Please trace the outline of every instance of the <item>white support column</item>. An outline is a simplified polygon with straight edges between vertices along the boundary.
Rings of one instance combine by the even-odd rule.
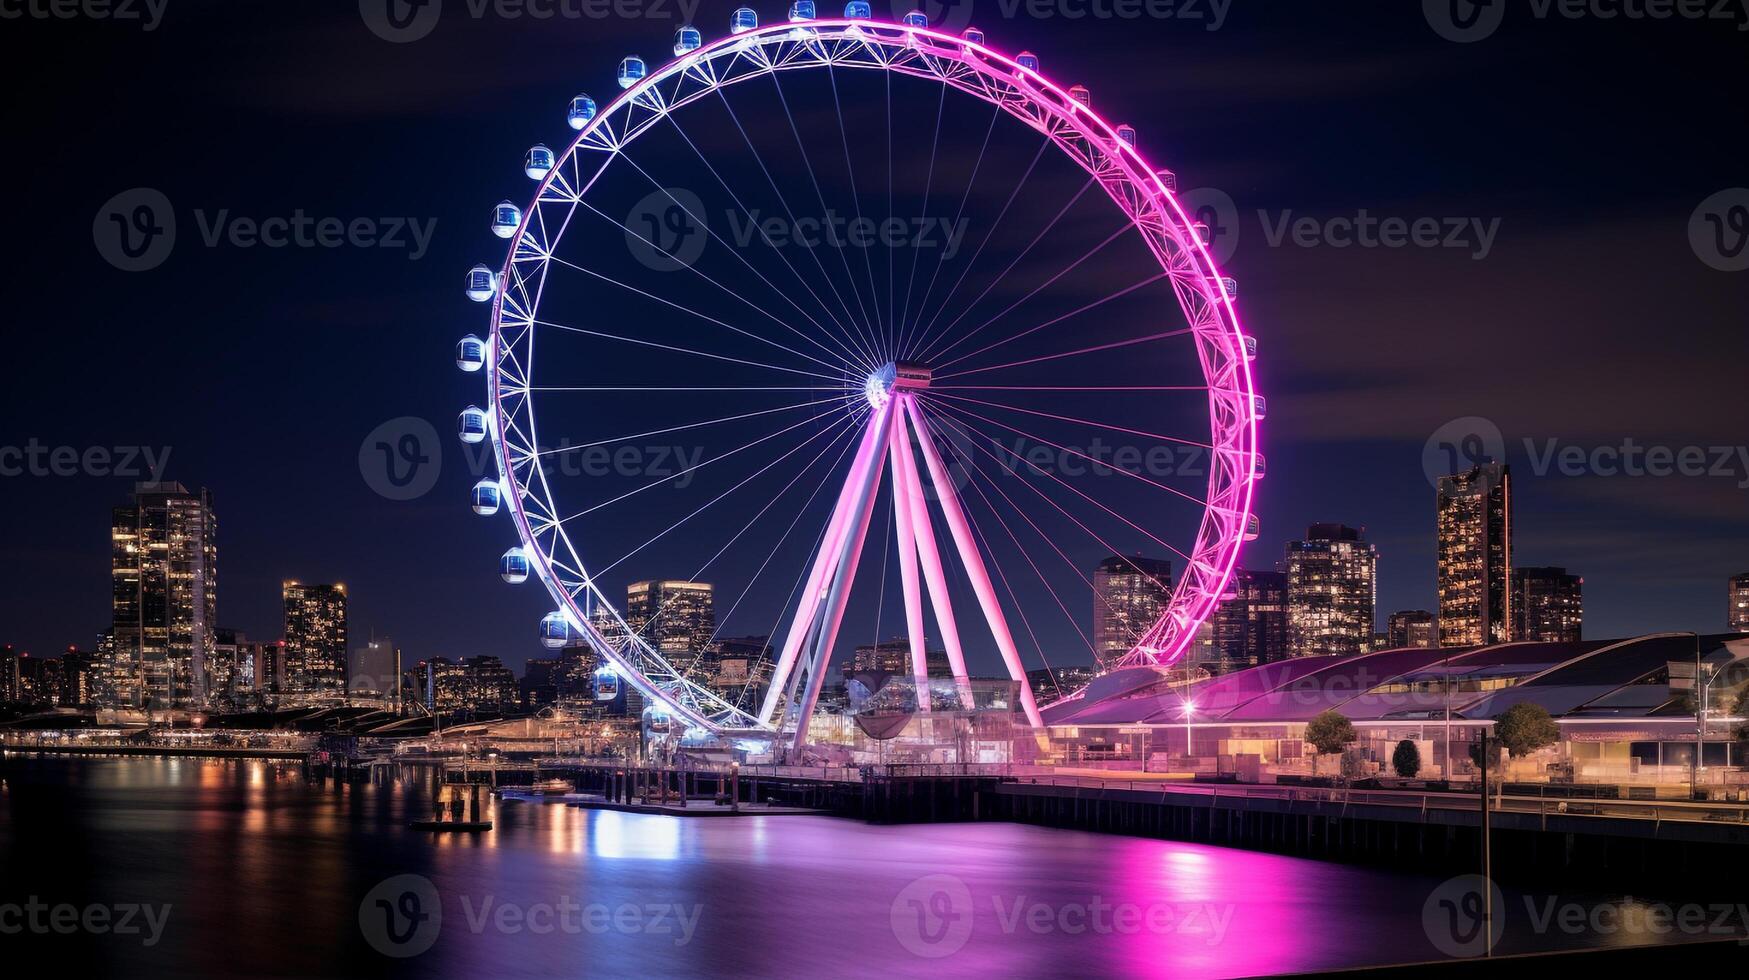
[[[920,587],[917,548],[913,524],[911,487],[904,477],[909,448],[904,411],[894,411],[888,441],[892,480],[895,533],[913,675],[917,685],[920,711],[930,710],[928,690],[927,640]]]
[[[1031,725],[1042,732],[1044,725],[1000,604],[956,493],[921,412],[914,399],[905,397],[903,405],[917,433],[924,457],[955,544],[972,584],[983,612],[1012,678],[1019,682],[1022,704]]]
[[[809,720],[815,707],[860,561],[885,462],[885,453],[872,453],[871,464],[858,485],[852,525],[846,527],[831,583],[806,662],[808,673],[806,694],[798,703],[793,699],[786,707],[786,718],[794,717],[796,728],[793,745],[798,751],[805,745]],[[871,431],[887,432],[892,402],[880,409]]]
[[[769,723],[778,702],[785,692],[790,673],[803,643],[818,617],[830,578],[831,561],[839,552],[843,534],[855,501],[854,491],[866,470],[880,454],[886,438],[887,423],[872,419],[860,444],[851,469],[820,543],[816,558],[799,598],[796,613],[758,715],[760,723]]]
[[[927,505],[927,499],[921,484],[914,457],[910,451],[909,438],[902,439],[902,452],[900,459],[904,472],[894,477],[903,482],[905,489],[902,495],[912,514],[911,520],[922,570],[935,617],[943,635],[943,641],[953,675],[960,681],[961,698],[967,710],[971,708],[969,687],[964,683],[968,676],[956,621]],[[907,431],[901,427],[898,431],[902,437]],[[913,396],[901,395],[907,402]]]

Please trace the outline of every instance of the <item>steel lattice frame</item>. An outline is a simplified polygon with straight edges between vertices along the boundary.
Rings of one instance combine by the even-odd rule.
[[[687,679],[642,637],[617,648],[591,623],[590,606],[609,611],[623,628],[621,613],[597,588],[566,531],[539,460],[532,398],[537,312],[555,246],[593,185],[625,146],[677,110],[728,85],[784,71],[823,68],[887,70],[944,84],[998,107],[1046,137],[1100,184],[1137,229],[1169,278],[1196,344],[1209,395],[1212,460],[1205,510],[1187,567],[1164,614],[1123,661],[1122,666],[1167,666],[1178,660],[1221,599],[1247,535],[1255,484],[1262,470],[1256,429],[1261,403],[1254,391],[1247,338],[1242,334],[1231,295],[1202,239],[1174,195],[1136,149],[1118,138],[1114,127],[1047,78],[980,43],[921,27],[864,20],[820,20],[766,26],[707,44],[651,72],[598,113],[560,156],[526,209],[500,276],[488,343],[489,426],[502,483],[527,558],[580,637],[588,639],[639,692],[666,705],[687,725],[717,735],[772,733],[773,727]]]

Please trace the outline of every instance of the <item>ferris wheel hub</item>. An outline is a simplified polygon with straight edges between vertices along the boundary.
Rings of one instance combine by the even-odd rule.
[[[932,378],[932,369],[916,362],[896,361],[887,363],[867,376],[863,386],[865,395],[871,406],[878,409],[886,405],[895,391],[912,391],[929,389]]]

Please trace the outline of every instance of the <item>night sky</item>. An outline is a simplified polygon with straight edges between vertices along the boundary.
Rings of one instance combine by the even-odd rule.
[[[1742,71],[1749,38],[1735,22],[1541,18],[1515,3],[1493,35],[1466,45],[1443,39],[1416,2],[1178,4],[1176,18],[1063,17],[1097,4],[1018,8],[985,0],[948,11],[950,25],[972,18],[998,49],[1038,51],[1050,76],[1092,88],[1098,109],[1141,130],[1143,152],[1176,172],[1193,205],[1226,201],[1213,210],[1248,331],[1260,338],[1269,473],[1258,498],[1264,532],[1243,563],[1265,569],[1314,520],[1362,525],[1381,551],[1379,613],[1435,606],[1430,440],[1455,420],[1479,417],[1498,429],[1516,480],[1516,564],[1565,566],[1584,577],[1588,636],[1723,628],[1725,579],[1749,569],[1749,456],[1744,398],[1749,271],[1723,271],[1749,217],[1749,189],[1708,207],[1726,221],[1723,253],[1710,239],[1701,202],[1744,184]],[[532,142],[565,145],[564,106],[581,89],[606,102],[620,56],[665,54],[681,6],[628,3],[644,17],[512,18],[450,0],[427,37],[393,44],[372,33],[357,3],[247,4],[168,0],[159,22],[24,17],[0,23],[8,97],[10,371],[1,447],[135,447],[170,453],[165,478],[212,490],[219,519],[221,622],[260,638],[278,637],[281,579],[346,582],[356,643],[373,630],[394,635],[409,656],[498,654],[514,666],[540,653],[533,626],[550,604],[535,585],[509,589],[494,574],[511,526],[467,512],[468,458],[453,437],[455,413],[481,393],[451,362],[455,339],[485,329],[485,309],[461,296],[462,272],[504,256],[485,219],[499,197],[527,198],[520,156]],[[90,644],[109,622],[107,515],[131,487],[121,475],[19,474],[0,476],[6,555],[0,639],[36,653]],[[436,230],[425,248],[277,248],[204,244],[201,220],[293,216],[409,219]],[[443,468],[432,491],[410,502],[385,499],[361,475],[360,444],[385,421],[427,418],[440,435]],[[151,271],[122,272],[98,253],[93,228],[108,200],[133,188],[155,188],[173,205],[175,250]],[[1631,439],[1639,447],[1705,447],[1709,475],[1627,476],[1540,466],[1549,451],[1612,451]],[[1460,226],[1456,247],[1340,247],[1330,233],[1296,244],[1295,223],[1353,219],[1362,213]],[[652,417],[644,410],[598,407],[587,414],[611,432],[632,432]],[[658,551],[638,577],[690,575],[686,550]],[[708,40],[724,34],[731,4],[703,3],[695,18]],[[1103,234],[1071,219],[1057,267]],[[1086,289],[1122,285],[1116,260],[1093,264]],[[935,106],[912,103],[909,133],[926,134]],[[978,647],[974,671],[995,670],[994,654]],[[1036,231],[1049,205],[1022,206]]]

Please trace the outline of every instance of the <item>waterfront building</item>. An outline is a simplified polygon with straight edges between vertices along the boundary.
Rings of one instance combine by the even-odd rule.
[[[284,669],[286,684],[294,696],[302,700],[343,697],[347,690],[348,653],[347,608],[348,597],[344,584],[307,584],[288,580],[283,586],[284,618]]]
[[[651,580],[631,583],[627,588],[625,623],[634,634],[642,637],[664,655],[676,669],[683,671],[694,681],[705,682],[714,671],[708,651],[715,633],[714,588],[710,583],[675,580]]]
[[[1286,553],[1288,646],[1291,656],[1354,656],[1370,647],[1375,621],[1378,553],[1375,546],[1364,540],[1364,530],[1338,524],[1311,524],[1305,540],[1288,543]]]
[[[1084,688],[1098,676],[1098,667],[1083,664],[1034,669],[1027,672],[1027,679],[1037,702],[1041,706],[1055,702]]]
[[[1429,648],[1438,646],[1437,619],[1432,612],[1425,610],[1407,610],[1393,613],[1388,617],[1385,644],[1382,649]]]
[[[460,700],[463,707],[477,711],[514,711],[520,702],[516,676],[497,656],[481,655],[464,659],[460,666],[461,689]]]
[[[112,638],[105,664],[110,673],[104,684],[117,705],[139,708],[173,708],[201,704],[205,698],[206,661],[212,652],[217,621],[217,573],[216,522],[209,492],[191,493],[179,483],[137,483],[129,505],[111,509]]]
[[[1174,580],[1172,563],[1168,560],[1133,555],[1108,557],[1095,568],[1093,580],[1093,640],[1096,663],[1106,670],[1130,652],[1142,637],[1159,619],[1171,598]]]
[[[390,637],[372,636],[364,646],[352,651],[348,682],[350,693],[356,697],[374,697],[390,702],[396,701],[399,695],[401,668],[401,651]]]
[[[19,659],[25,655],[15,649],[12,644],[0,646],[0,704],[22,702],[22,670]]]
[[[1733,577],[1730,584],[1728,614],[1729,629],[1741,632],[1749,632],[1749,572]]]
[[[1287,578],[1284,572],[1237,570],[1222,603],[1211,620],[1213,632],[1213,655],[1203,662],[1213,674],[1285,660],[1289,656]]]
[[[1559,567],[1525,567],[1512,569],[1511,620],[1514,639],[1550,642],[1570,642],[1582,639],[1583,606],[1582,591],[1583,579]]]
[[[235,705],[259,693],[270,690],[276,692],[280,689],[277,684],[269,685],[270,673],[279,660],[277,642],[251,641],[242,631],[225,628],[215,630],[215,650],[213,662],[208,672],[210,689],[209,702],[215,704],[226,702]]]
[[[1439,601],[1439,626],[1442,646],[1472,646],[1509,641],[1513,636],[1510,597],[1512,546],[1511,475],[1508,465],[1488,461],[1437,481],[1437,578]]]

